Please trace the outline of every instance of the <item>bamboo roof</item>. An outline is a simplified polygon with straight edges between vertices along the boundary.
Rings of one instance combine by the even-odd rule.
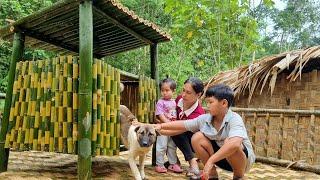
[[[314,69],[320,69],[320,46],[315,46],[309,48],[287,52],[262,58],[248,65],[235,69],[219,73],[211,78],[209,82],[206,83],[206,89],[216,84],[223,83],[230,86],[234,90],[236,98],[248,91],[249,99],[248,99],[250,103],[250,101],[254,92],[258,90],[261,94],[266,85],[272,94],[276,85],[277,76],[281,73],[286,72],[286,78],[288,83],[295,81],[301,78],[301,74],[303,73],[312,71]]]
[[[99,58],[110,55],[130,50],[144,46],[172,40],[170,35],[162,30],[156,25],[139,17],[132,11],[115,0],[94,0],[93,3],[93,52],[94,56]],[[25,17],[7,26],[0,29],[0,37],[6,40],[12,41],[14,32],[21,31],[26,35],[25,45],[30,48],[37,49],[42,49],[52,51],[61,54],[78,54],[79,50],[79,8],[80,0],[62,0],[49,7],[39,11],[31,15]]]

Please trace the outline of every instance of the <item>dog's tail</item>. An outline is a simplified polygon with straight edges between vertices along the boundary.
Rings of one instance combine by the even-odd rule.
[[[137,122],[138,122],[138,120],[131,112],[126,106],[122,105],[120,105],[120,111],[121,115],[126,116],[127,121],[132,122],[130,123]]]

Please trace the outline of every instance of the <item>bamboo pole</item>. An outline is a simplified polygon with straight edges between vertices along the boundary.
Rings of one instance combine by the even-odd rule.
[[[79,92],[79,108],[78,139],[79,143],[78,148],[78,179],[90,179],[92,175],[91,170],[92,163],[91,156],[91,135],[92,113],[92,70],[93,48],[93,22],[92,5],[92,1],[84,0],[79,6],[79,24],[80,28],[79,37],[79,50],[80,58],[79,65],[80,69]]]
[[[320,169],[319,167],[310,165],[305,163],[289,161],[287,160],[282,160],[274,158],[269,157],[265,157],[257,156],[256,159],[257,162],[260,162],[268,164],[273,164],[285,167],[289,167],[288,166],[293,169],[306,171],[313,172],[319,174],[320,174]]]
[[[9,152],[9,149],[4,147],[5,140],[9,121],[9,119],[11,104],[14,80],[15,71],[16,67],[16,63],[20,60],[22,60],[24,49],[24,43],[25,39],[24,35],[20,32],[14,33],[13,48],[11,60],[9,72],[8,85],[6,93],[6,98],[5,102],[4,115],[1,123],[0,142],[0,172],[8,171],[7,170]]]

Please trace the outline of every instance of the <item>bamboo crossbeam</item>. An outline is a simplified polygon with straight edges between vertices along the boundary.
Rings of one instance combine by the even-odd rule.
[[[316,115],[320,115],[320,110],[306,110],[288,109],[273,109],[255,108],[242,108],[232,107],[232,110],[238,112],[250,112],[267,113],[276,113],[293,114],[309,115],[313,114]]]

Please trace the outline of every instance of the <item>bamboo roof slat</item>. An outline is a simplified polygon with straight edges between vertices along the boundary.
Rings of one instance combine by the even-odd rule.
[[[266,85],[270,88],[268,88],[272,95],[275,88],[277,81],[278,75],[284,71],[288,73],[287,78],[289,83],[295,81],[305,71],[310,71],[313,69],[320,69],[320,46],[315,46],[300,50],[296,50],[266,57],[256,61],[249,65],[246,65],[242,67],[224,72],[222,72],[212,77],[209,82],[206,83],[207,87],[212,86],[216,84],[223,83],[228,85],[234,90],[236,98],[240,96],[240,94],[248,93],[248,101],[250,101],[254,92],[259,91],[261,95]]]
[[[137,16],[134,12],[125,7],[116,0],[95,0],[93,3],[93,15],[94,47],[95,57],[102,57],[129,50],[156,43],[166,42],[171,40],[170,35],[162,30],[154,24]],[[28,47],[47,50],[52,48],[48,46],[42,46],[42,43],[54,45],[59,48],[54,48],[55,51],[65,53],[66,50],[73,54],[77,54],[79,49],[79,4],[82,2],[78,0],[61,0],[53,5],[21,19],[11,24],[0,29],[0,37],[6,40],[12,41],[13,34],[18,31],[23,32],[26,36],[25,46]]]

